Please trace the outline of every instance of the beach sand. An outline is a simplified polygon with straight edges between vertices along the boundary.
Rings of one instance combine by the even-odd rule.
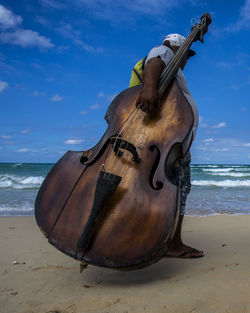
[[[79,263],[73,259],[63,254],[50,245],[37,227],[34,217],[0,217],[1,278],[0,289],[0,312],[7,313],[19,312],[26,313],[86,313],[164,313],[190,313],[205,312],[217,313],[250,312],[250,215],[234,216],[221,215],[206,217],[185,217],[183,228],[183,238],[186,243],[204,250],[206,254],[204,258],[196,259],[187,259],[165,258],[153,265],[141,270],[125,272],[88,266],[82,274],[79,273]]]

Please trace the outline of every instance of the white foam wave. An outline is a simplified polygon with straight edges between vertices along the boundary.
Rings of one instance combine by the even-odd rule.
[[[22,165],[24,164],[22,163],[16,163],[18,164],[14,164],[13,167],[23,166]]]
[[[217,172],[215,173],[220,172],[229,172],[233,170],[235,168],[229,167],[231,168],[223,168],[209,169],[205,169],[207,168],[202,169],[202,171],[207,172]]]
[[[0,188],[5,188],[22,189],[39,188],[42,183],[44,179],[44,177],[42,176],[35,176],[25,177],[21,176],[4,174],[0,176]]]
[[[33,207],[29,205],[17,207],[12,207],[5,205],[1,205],[0,208],[0,216],[26,216],[33,215],[34,211],[34,209]]]
[[[0,206],[0,213],[3,212],[10,212],[8,213],[14,212],[27,213],[32,211],[35,209],[32,207],[23,207],[19,208],[13,207]]]
[[[242,167],[238,168],[234,168],[234,171],[242,172],[246,172],[246,171],[250,172],[250,167]]]
[[[250,215],[250,213],[239,213],[234,212],[230,213],[219,213],[203,214],[191,214],[185,213],[185,216],[194,217],[200,217],[204,218],[202,217],[218,216],[235,216],[246,215]]]
[[[41,176],[37,177],[28,177],[22,180],[20,183],[26,185],[24,184],[28,185],[26,184],[40,185],[42,183],[43,179],[43,177]]]
[[[223,176],[238,177],[250,177],[250,173],[211,173],[211,175],[218,176]]]
[[[194,168],[215,168],[222,167],[219,165],[209,165],[205,164],[203,165],[199,165],[191,164],[191,167]]]
[[[250,185],[250,180],[225,180],[221,181],[205,180],[193,180],[192,183],[192,185],[201,186],[209,186],[226,187],[249,187]]]

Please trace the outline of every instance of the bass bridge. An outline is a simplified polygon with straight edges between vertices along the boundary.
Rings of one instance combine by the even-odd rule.
[[[111,137],[110,138],[110,144],[111,144],[116,155],[116,156],[121,157],[123,156],[123,152],[122,149],[125,150],[129,151],[132,155],[132,161],[138,164],[141,160],[139,156],[136,148],[133,144],[122,138],[118,136],[113,136]]]

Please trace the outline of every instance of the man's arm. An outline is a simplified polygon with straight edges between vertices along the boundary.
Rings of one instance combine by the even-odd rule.
[[[155,57],[155,58],[150,59],[147,63],[145,68],[143,72],[143,87],[141,91],[137,100],[137,105],[140,105],[140,109],[145,112],[153,115],[157,110],[159,103],[158,86],[158,82],[162,72],[165,66],[165,64],[159,57]]]

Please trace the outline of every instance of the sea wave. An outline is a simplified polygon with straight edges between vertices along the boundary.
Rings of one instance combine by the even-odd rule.
[[[3,174],[4,175],[0,175],[0,189],[8,188],[15,189],[31,189],[40,187],[44,179],[44,177],[42,176],[33,176],[27,177],[15,175]]]
[[[14,207],[3,205],[1,205],[0,208],[0,216],[13,216],[11,215],[18,216],[26,216],[33,215],[34,211],[34,207],[33,207],[29,205],[17,208],[18,207]]]
[[[192,213],[188,214],[190,213],[185,213],[185,216],[196,217],[202,217],[219,216],[237,216],[246,215],[250,215],[250,213],[249,212],[239,213],[235,212],[229,213],[220,212],[218,213],[205,214],[199,213],[201,214],[195,213],[197,214]]]
[[[238,168],[234,168],[234,171],[241,172],[250,172],[250,167],[240,167]]]
[[[242,173],[242,177],[245,176],[250,176],[250,167],[230,167],[228,168],[208,168],[202,168],[201,170],[207,174],[217,175],[221,175],[227,173],[227,174],[236,173]],[[234,176],[239,178],[238,174]],[[231,175],[233,176],[235,175]]]
[[[250,185],[250,180],[225,180],[221,181],[209,180],[193,180],[192,183],[192,185],[199,186],[209,186],[226,187],[249,187]]]
[[[250,177],[250,173],[232,173],[226,172],[224,173],[211,173],[211,175],[218,176],[222,176],[226,177],[224,176],[237,177]]]
[[[24,165],[22,164],[24,163],[15,163],[17,164],[13,164],[12,168],[13,166],[14,168],[20,166]]]
[[[222,166],[218,165],[210,165],[202,164],[198,165],[194,164],[191,164],[191,167],[196,168],[205,168],[210,167],[208,168],[212,167],[210,168],[217,168]]]
[[[235,169],[231,167],[229,168],[218,168],[214,169],[210,168],[209,169],[205,168],[202,169],[202,171],[207,172],[217,172],[215,173],[219,172],[217,173],[222,172],[229,172]]]

